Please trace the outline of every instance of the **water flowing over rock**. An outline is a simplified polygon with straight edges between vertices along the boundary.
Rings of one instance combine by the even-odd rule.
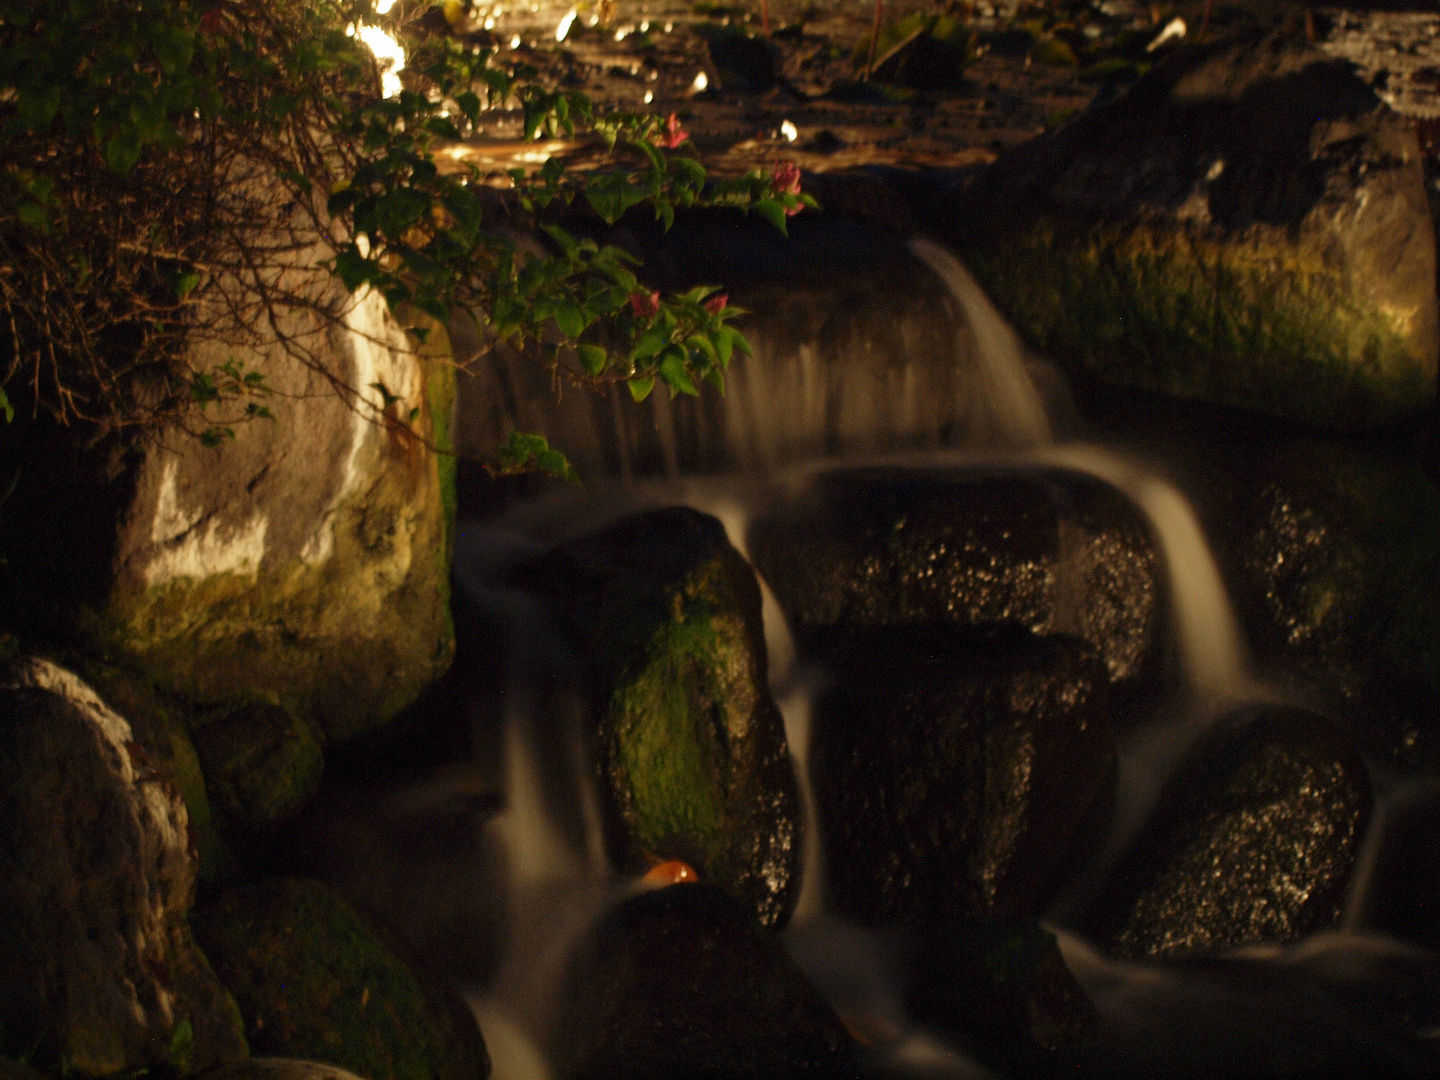
[[[1387,110],[1350,65],[1284,36],[1252,36],[1179,48],[1118,100],[1091,108],[1071,124],[1007,153],[947,210],[946,234],[1020,332],[1057,360],[1103,382],[1267,412],[1319,427],[1351,430],[1383,427],[1422,417],[1435,393],[1437,349],[1435,242],[1426,199],[1420,147],[1411,124]]]
[[[1306,677],[1342,698],[1373,748],[1396,759],[1440,761],[1440,566],[1435,557],[1435,538],[1440,535],[1440,493],[1418,466],[1378,453],[1336,444],[1303,443],[1277,454],[1236,481],[1238,490],[1250,493],[1242,515],[1231,521],[1263,644],[1290,666],[1298,662]]]
[[[1103,833],[1113,805],[1116,758],[1103,668],[1083,645],[1063,639],[1022,641],[1009,647],[976,649],[950,633],[893,629],[851,634],[830,663],[836,682],[816,702],[811,771],[823,839],[828,894],[834,910],[866,923],[937,923],[983,915],[1034,915]]]
[[[251,1047],[259,1054],[328,1062],[370,1080],[485,1080],[491,1067],[481,1034],[462,998],[414,969],[354,910],[319,883],[300,879],[276,879],[237,887],[196,912],[192,920],[198,938],[239,1005]]]
[[[772,1077],[837,1079],[854,1075],[849,1034],[824,999],[806,982],[774,935],[757,927],[743,907],[717,889],[701,885],[676,885],[627,901],[605,918],[582,946],[573,968],[568,1022],[561,1038],[558,1075],[566,1080],[667,1080],[674,1077],[703,1077],[709,1080],[767,1080]]]
[[[155,432],[149,440],[85,446],[80,433],[27,420],[4,431],[5,453],[21,466],[22,476],[0,536],[11,564],[4,603],[14,607],[17,627],[58,606],[70,617],[58,635],[73,638],[76,624],[89,643],[187,703],[207,707],[269,697],[314,723],[333,739],[342,739],[390,719],[445,670],[451,654],[447,507],[453,462],[426,449],[425,440],[446,444],[453,384],[443,333],[435,332],[420,356],[378,294],[359,295],[337,325],[297,313],[281,321],[280,330],[312,353],[313,369],[273,342],[261,348],[198,345],[187,360],[200,373],[231,363],[263,375],[274,394],[263,399],[275,418],[234,424],[234,437],[213,448],[183,429]],[[358,398],[339,393],[331,377],[357,389]],[[52,494],[59,489],[74,495],[58,507]],[[38,581],[51,591],[36,598]]]
[[[842,626],[948,625],[980,631],[1019,629],[1038,634],[1069,634],[1086,640],[1102,655],[1111,680],[1136,680],[1155,673],[1162,634],[1162,584],[1159,560],[1146,522],[1129,502],[1110,487],[1079,475],[1054,473],[992,474],[927,470],[874,469],[826,472],[796,499],[754,522],[748,543],[759,570],[771,586],[799,639]]]
[[[130,725],[75,675],[47,661],[27,658],[0,675],[0,912],[0,1050],[72,1075],[103,1076],[144,1068],[175,1068],[187,1074],[247,1055],[236,1009],[197,946],[186,921],[199,871],[185,806],[174,786],[143,753]]]
[[[1371,785],[1362,763],[1322,717],[1296,710],[1256,707],[1232,717],[1182,771],[1097,906],[1096,938],[1127,957],[1177,957],[1218,953],[1238,946],[1288,943],[1336,924],[1371,813]]]
[[[632,515],[591,536],[567,544],[514,573],[512,581],[546,598],[593,669],[594,750],[611,856],[626,871],[639,873],[658,860],[679,859],[697,868],[703,880],[742,898],[766,925],[782,924],[793,907],[797,884],[797,793],[780,714],[769,692],[759,589],[753,570],[730,545],[720,521],[687,508],[673,508]]]

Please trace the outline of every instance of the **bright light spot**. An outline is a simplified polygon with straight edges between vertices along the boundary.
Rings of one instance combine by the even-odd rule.
[[[798,130],[791,120],[785,119],[780,126],[780,132],[787,142],[795,142],[798,137]]]
[[[650,24],[648,20],[641,22],[639,29],[641,33],[645,33],[649,31],[650,27]]]
[[[1147,52],[1153,52],[1162,45],[1172,40],[1182,38],[1186,35],[1187,29],[1186,24],[1182,18],[1176,17],[1169,22],[1162,30],[1158,36],[1147,45]]]
[[[522,43],[522,39],[520,34],[514,34],[510,40],[509,46],[511,50],[518,49]]]
[[[697,73],[692,85],[692,91],[697,93],[705,91],[708,86],[708,78],[704,70]]]
[[[648,104],[652,102],[654,98],[654,93],[650,90],[646,90],[644,97],[644,103]]]
[[[664,32],[668,34],[672,32],[674,24],[671,22],[667,21],[664,27]]]
[[[495,26],[496,22],[495,17],[491,16],[487,17],[483,25],[485,30],[492,30]]]
[[[375,56],[381,70],[383,96],[387,98],[398,96],[402,88],[399,73],[405,66],[405,53],[398,41],[379,27],[371,26],[362,26],[356,29],[356,36]]]
[[[616,30],[614,36],[614,40],[618,42],[624,40],[628,33],[628,29],[622,28]]]
[[[379,15],[387,15],[394,5],[395,0],[376,0],[374,11]]]
[[[648,73],[647,78],[648,80],[653,82],[658,80],[659,74],[658,70],[652,70]]]
[[[566,38],[577,15],[577,10],[573,8],[563,16],[558,25],[556,30],[555,37],[556,41],[562,41]]]
[[[599,24],[599,14],[592,14],[588,21],[588,25],[593,28]]]

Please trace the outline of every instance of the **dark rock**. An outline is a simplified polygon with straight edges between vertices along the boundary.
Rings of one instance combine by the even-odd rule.
[[[1337,695],[1360,724],[1372,748],[1389,756],[1431,762],[1440,761],[1440,563],[1435,556],[1435,539],[1440,536],[1440,493],[1418,466],[1373,452],[1334,444],[1304,443],[1278,454],[1236,480],[1242,493],[1241,514],[1230,521],[1259,643],[1287,667],[1298,664],[1307,679]]]
[[[1440,793],[1432,790],[1405,797],[1393,797],[1379,823],[1384,829],[1369,880],[1365,883],[1361,919],[1365,927],[1434,949],[1440,949]]]
[[[1336,924],[1371,812],[1371,786],[1363,764],[1323,718],[1297,710],[1257,707],[1231,716],[1174,780],[1139,841],[1116,873],[1096,909],[1095,937],[1123,956],[1152,958],[1213,954],[1243,945],[1284,944]]]
[[[840,681],[816,700],[811,771],[823,839],[826,888],[835,910],[865,923],[937,923],[983,915],[1034,915],[1102,833],[1113,806],[1116,752],[1108,715],[1105,670],[1081,644],[1064,639],[1029,640],[1010,647],[971,648],[948,633],[893,629],[846,636],[836,658]]]
[[[915,13],[884,29],[878,42],[871,78],[881,82],[903,86],[925,94],[963,86],[965,66],[972,52],[971,36],[962,22],[948,16]],[[868,40],[859,47],[868,50]]]
[[[1067,968],[1054,935],[1033,922],[983,920],[949,924],[924,935],[911,968],[905,1005],[915,1022],[958,1037],[1005,1076],[1026,1075],[1053,1077],[1065,1074],[1071,1058],[1093,1040],[1097,1024],[1094,1005]]]
[[[743,899],[767,926],[784,923],[796,899],[798,810],[795,779],[788,755],[782,719],[768,689],[759,589],[753,570],[728,542],[720,521],[686,508],[671,508],[630,516],[591,536],[566,544],[517,572],[514,581],[542,595],[568,627],[594,672],[594,746],[611,855],[624,870],[638,873],[657,860],[680,859],[695,867],[702,879]]]
[[[186,919],[194,894],[198,868],[185,805],[170,779],[158,771],[130,726],[75,675],[47,661],[26,658],[0,677],[0,912],[0,1053],[26,1056],[51,1072],[102,1077],[137,1069],[164,1068],[188,1074],[246,1056],[246,1045],[236,1008],[195,943]]]
[[[771,89],[779,79],[781,65],[779,50],[765,38],[748,33],[740,27],[698,23],[697,30],[705,41],[712,68],[718,78],[719,88],[749,94],[760,94]]]
[[[559,1074],[569,1080],[670,1080],[675,1077],[727,1080],[847,1076],[851,1045],[847,1032],[824,999],[809,985],[772,932],[761,929],[743,907],[717,889],[701,885],[676,885],[631,899],[605,917],[576,956],[559,1054]]]
[[[324,886],[304,879],[275,879],[233,889],[195,913],[192,919],[196,934],[239,1006],[252,1049],[262,1055],[300,1058],[337,1065],[369,1080],[485,1080],[491,1067],[481,1034],[462,998],[412,967],[376,929]]]
[[[1126,93],[1002,157],[945,212],[942,230],[1024,337],[1074,369],[1111,384],[1252,409],[1331,429],[1374,429],[1419,419],[1435,395],[1437,349],[1435,242],[1426,202],[1419,144],[1410,122],[1389,112],[1349,64],[1284,36],[1251,36],[1178,47]]]
[[[45,1080],[45,1075],[21,1062],[0,1057],[0,1080]]]
[[[444,671],[450,658],[448,509],[454,461],[428,451],[425,440],[446,442],[454,382],[445,336],[436,330],[420,355],[376,293],[356,302],[341,321],[318,330],[311,316],[295,313],[279,329],[314,356],[310,367],[273,340],[253,346],[196,346],[185,362],[203,374],[229,362],[265,375],[273,417],[234,425],[234,438],[210,449],[188,430],[164,429],[128,445],[88,444],[86,432],[26,418],[0,430],[0,458],[20,464],[21,477],[0,527],[0,547],[6,551],[0,618],[26,630],[74,639],[138,672],[158,690],[197,708],[225,707],[257,697],[276,700],[338,741],[391,719]],[[51,610],[63,613],[62,626],[30,626]],[[333,379],[358,389],[359,397],[342,398]],[[331,289],[338,287],[318,262],[312,272]],[[377,382],[400,403],[382,405]],[[75,491],[76,499],[55,500],[56,490]],[[414,407],[414,432],[400,421]]]
[[[268,1057],[251,1059],[223,1066],[207,1075],[207,1080],[367,1080],[336,1066],[324,1063],[287,1058]]]
[[[1036,634],[1071,634],[1089,642],[1101,653],[1112,680],[1137,680],[1156,671],[1161,635],[1161,567],[1146,523],[1133,506],[1110,487],[1079,475],[1050,473],[1000,475],[932,470],[872,469],[825,473],[798,500],[753,524],[748,547],[802,643],[814,631],[836,626],[952,625],[982,631],[1019,628]]]
[[[204,772],[211,801],[223,828],[242,833],[268,829],[293,818],[316,793],[324,765],[322,739],[309,723],[282,706],[263,702],[240,706],[200,726],[192,737]]]

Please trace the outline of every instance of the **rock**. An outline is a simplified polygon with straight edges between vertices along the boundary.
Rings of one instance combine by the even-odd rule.
[[[904,87],[924,93],[957,89],[964,84],[964,68],[972,53],[972,40],[969,32],[962,22],[949,16],[915,13],[883,29],[877,44],[871,78],[881,82]],[[863,65],[868,57],[868,37],[857,49],[858,62]]]
[[[1435,394],[1437,351],[1435,241],[1426,200],[1419,144],[1410,122],[1389,112],[1349,64],[1286,37],[1253,35],[1176,48],[1128,92],[1004,156],[945,211],[943,230],[993,298],[1032,343],[1085,376],[1115,385],[1256,410],[1329,430],[1387,428],[1421,418]]]
[[[744,900],[766,926],[784,923],[797,897],[799,808],[782,718],[769,692],[758,583],[751,568],[729,543],[720,521],[687,508],[676,507],[628,516],[600,532],[558,548],[515,573],[515,582],[543,596],[572,634],[593,673],[595,730],[593,742],[611,857],[626,872],[641,873],[653,863],[677,858],[695,868],[704,882],[716,885]]]
[[[224,827],[241,834],[271,828],[293,818],[317,791],[324,764],[321,738],[307,722],[280,705],[259,702],[238,707],[201,725],[194,734],[194,742],[207,781],[212,803]]]
[[[1097,1019],[1094,1005],[1068,969],[1053,934],[1031,921],[980,920],[949,924],[925,935],[916,953],[906,997],[907,1012],[918,1023],[958,1037],[1004,1076],[1029,1075],[1052,1077],[1065,1075],[1068,1059],[1094,1039]]]
[[[1422,792],[1409,792],[1409,798],[1390,796],[1379,824],[1383,829],[1374,864],[1364,888],[1361,920],[1364,927],[1435,950],[1440,948],[1440,793],[1432,789]]]
[[[260,1057],[224,1066],[207,1075],[207,1080],[367,1080],[336,1066],[319,1062],[288,1058],[270,1057]]]
[[[19,1061],[14,1061],[0,1056],[0,1080],[45,1080],[45,1075]]]
[[[1162,634],[1161,569],[1147,523],[1128,501],[1107,485],[1070,473],[1003,475],[943,470],[863,469],[822,474],[799,498],[752,524],[748,545],[758,569],[773,589],[802,645],[809,634],[836,626],[950,625],[982,631],[1022,628],[1036,634],[1070,634],[1087,640],[1101,653],[1112,680],[1137,680],[1156,671]]]
[[[672,1077],[702,1076],[716,1080],[767,1080],[772,1077],[849,1077],[850,1037],[828,1004],[804,978],[773,933],[760,929],[744,907],[714,887],[691,884],[672,886],[628,900],[601,921],[574,961],[556,1072],[569,1080],[667,1080]]]
[[[88,433],[26,420],[6,427],[0,455],[20,463],[22,477],[0,533],[9,561],[3,601],[24,628],[52,609],[64,613],[63,625],[36,628],[67,641],[79,634],[89,649],[132,668],[161,691],[200,709],[264,698],[280,703],[339,741],[391,718],[443,672],[451,655],[447,505],[453,505],[453,461],[443,465],[424,440],[445,444],[454,379],[444,335],[435,331],[420,356],[376,293],[368,293],[338,323],[317,326],[309,315],[294,313],[280,328],[311,353],[312,368],[276,344],[195,346],[185,362],[206,374],[229,362],[262,375],[275,393],[264,400],[274,417],[233,425],[234,437],[211,449],[189,431],[166,429],[129,440],[118,435],[87,443]],[[343,398],[332,379],[358,389],[359,397]],[[384,406],[377,383],[397,400]],[[57,503],[56,489],[75,496]]]
[[[1034,916],[1103,832],[1113,807],[1116,761],[1104,669],[1081,644],[1063,639],[1034,640],[979,649],[945,632],[888,629],[849,637],[830,666],[837,682],[815,702],[811,775],[821,827],[827,895],[835,911],[867,924],[935,924],[978,916]]]
[[[1373,452],[1332,444],[1306,442],[1281,452],[1238,479],[1242,511],[1230,523],[1258,641],[1283,666],[1298,667],[1311,682],[1330,689],[1346,704],[1373,748],[1393,758],[1440,761],[1440,568],[1433,549],[1440,532],[1440,493],[1418,466]]]
[[[1336,923],[1371,813],[1371,787],[1363,764],[1320,716],[1292,709],[1258,706],[1230,717],[1209,745],[1201,748],[1172,784],[1138,843],[1112,878],[1093,922],[1095,937],[1124,957],[1162,958],[1212,954],[1245,945],[1288,943]]]
[[[0,912],[0,1053],[22,1055],[51,1072],[101,1077],[144,1068],[168,1068],[185,1075],[246,1056],[246,1043],[235,1007],[193,939],[187,920],[198,869],[185,805],[170,779],[158,772],[129,724],[75,675],[48,661],[28,658],[0,674]]]
[[[263,1055],[303,1058],[337,1065],[369,1080],[482,1080],[489,1075],[489,1058],[474,1018],[458,995],[416,972],[354,910],[319,883],[300,879],[274,879],[235,888],[196,912],[192,920],[196,934],[240,1008],[252,1049]]]
[[[697,31],[705,42],[712,70],[717,77],[719,88],[743,93],[760,94],[770,90],[780,78],[780,57],[778,49],[766,38],[746,33],[741,27],[712,24],[696,24]]]

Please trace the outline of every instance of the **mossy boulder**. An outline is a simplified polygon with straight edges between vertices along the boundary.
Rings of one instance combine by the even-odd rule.
[[[849,634],[828,658],[834,682],[815,702],[811,773],[823,841],[824,881],[834,911],[872,926],[895,923],[922,927],[978,917],[1034,917],[1102,835],[1113,810],[1117,762],[1104,667],[1082,643],[1066,639],[1026,639],[980,648],[947,630],[893,628]]]
[[[25,1056],[51,1073],[95,1077],[159,1068],[187,1076],[248,1054],[237,1010],[196,943],[187,920],[199,870],[185,803],[164,769],[165,759],[144,749],[167,744],[153,733],[144,738],[76,675],[44,659],[22,658],[0,673],[0,912],[0,1053]]]
[[[1417,465],[1377,451],[1334,443],[1305,442],[1276,453],[1234,480],[1241,511],[1224,523],[1242,573],[1242,597],[1250,612],[1258,646],[1280,666],[1298,666],[1308,680],[1339,698],[1373,750],[1393,758],[1430,763],[1440,762],[1440,563],[1435,554],[1440,532],[1440,492]]]
[[[277,879],[238,887],[195,912],[191,922],[218,975],[238,1002],[252,1050],[260,1055],[306,1059],[340,1066],[368,1080],[485,1080],[490,1063],[475,1019],[458,995],[416,971],[374,927],[324,885],[301,879]]]
[[[625,871],[640,872],[655,862],[679,858],[695,868],[703,880],[740,897],[767,926],[785,921],[796,899],[798,802],[782,719],[769,691],[758,582],[752,569],[728,541],[719,520],[679,507],[634,514],[589,537],[569,543],[517,571],[513,581],[544,597],[570,633],[592,673],[594,710],[593,748],[612,856]]]
[[[1168,958],[1222,953],[1239,946],[1288,943],[1336,924],[1372,811],[1371,785],[1363,763],[1330,724],[1318,715],[1291,709],[1257,706],[1225,719],[1173,780],[1141,838],[1113,875],[1090,924],[1096,938],[1124,957]]]
[[[825,473],[795,498],[754,521],[748,540],[750,551],[802,644],[837,627],[948,625],[982,634],[1016,630],[1039,634],[1068,634],[1086,640],[1100,653],[1112,680],[1134,683],[1157,673],[1163,637],[1163,586],[1159,560],[1148,525],[1137,509],[1113,488],[1085,476],[1058,472],[1003,474],[955,470],[856,469]]]
[[[1291,37],[1251,34],[1177,49],[1122,96],[1002,157],[944,212],[942,229],[987,290],[1026,338],[1075,372],[1110,384],[1266,412],[1320,428],[1349,430],[1382,428],[1421,420],[1434,397],[1440,333],[1437,325],[1434,240],[1417,137],[1408,121],[1388,111],[1351,66]]]
[[[279,703],[338,741],[394,717],[446,669],[454,647],[448,602],[453,473],[426,444],[446,445],[454,380],[445,335],[435,327],[420,351],[375,293],[347,300],[343,317],[325,326],[297,312],[279,326],[306,360],[273,341],[249,345],[197,344],[185,360],[197,373],[231,364],[264,377],[272,417],[237,424],[212,447],[190,430],[165,429],[134,437],[55,427],[37,419],[18,421],[0,433],[0,455],[21,465],[21,477],[0,534],[7,557],[1,615],[25,636],[64,640],[133,670],[158,690],[198,710],[226,707],[260,698]],[[336,381],[357,391],[342,395]]]
[[[193,739],[213,805],[223,828],[240,834],[273,828],[293,818],[316,793],[324,765],[322,737],[306,721],[280,705],[259,702],[234,708],[196,728]]]
[[[807,982],[774,933],[760,927],[743,905],[713,886],[674,885],[627,901],[603,918],[572,959],[565,1001],[567,1021],[560,1032],[555,1055],[558,1075],[566,1080],[670,1080],[679,1076],[714,1080],[768,1080],[773,1077],[837,1079],[854,1075],[851,1038],[825,999]]]

